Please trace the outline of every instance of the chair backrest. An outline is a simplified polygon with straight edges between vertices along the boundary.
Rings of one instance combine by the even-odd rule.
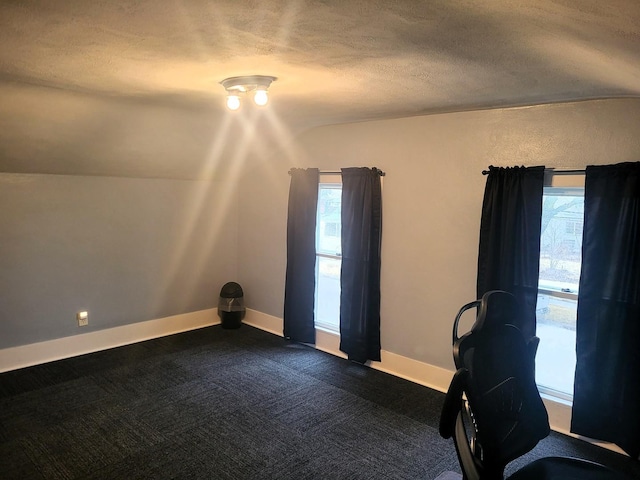
[[[511,323],[513,316],[518,314],[518,305],[514,297],[507,292],[493,291],[484,295],[478,307],[478,315],[471,331],[456,339],[458,324],[454,323],[454,358],[457,368],[469,371],[463,387],[473,418],[475,430],[475,454],[483,469],[501,476],[507,463],[533,449],[539,441],[550,433],[548,417],[535,383],[535,356],[539,340],[536,336],[525,340],[520,330]]]

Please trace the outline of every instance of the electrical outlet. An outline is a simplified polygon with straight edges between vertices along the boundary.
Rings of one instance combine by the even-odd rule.
[[[80,327],[89,325],[88,324],[88,312],[86,311],[80,311],[82,312],[78,312],[76,316],[79,328]]]

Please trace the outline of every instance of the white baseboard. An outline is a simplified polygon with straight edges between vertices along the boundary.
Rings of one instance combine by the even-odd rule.
[[[283,337],[283,320],[280,318],[247,308],[245,316],[242,322],[268,332]]]
[[[549,417],[549,421],[551,428],[555,431],[574,438],[580,439],[623,455],[628,456],[620,447],[612,443],[598,440],[574,434],[570,430],[572,408],[570,403],[551,398],[546,395],[541,395]]]
[[[135,323],[123,326],[26,345],[2,349],[0,351],[0,372],[4,372],[35,365],[103,350],[129,344],[213,325],[220,323],[217,313],[217,308],[176,315],[168,317]]]

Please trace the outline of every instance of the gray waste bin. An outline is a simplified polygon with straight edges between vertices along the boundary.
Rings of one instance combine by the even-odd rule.
[[[222,327],[226,329],[235,329],[240,328],[242,319],[244,318],[246,311],[244,304],[243,291],[241,286],[235,282],[227,282],[222,288],[220,294],[218,306],[218,314],[221,319]]]

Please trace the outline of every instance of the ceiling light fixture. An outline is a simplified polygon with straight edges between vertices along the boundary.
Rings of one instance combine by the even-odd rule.
[[[219,83],[227,90],[227,107],[231,110],[237,110],[240,106],[240,97],[248,94],[254,92],[253,99],[255,104],[262,107],[268,103],[268,89],[272,82],[278,78],[272,76],[252,75],[250,76],[240,76],[227,78]]]

